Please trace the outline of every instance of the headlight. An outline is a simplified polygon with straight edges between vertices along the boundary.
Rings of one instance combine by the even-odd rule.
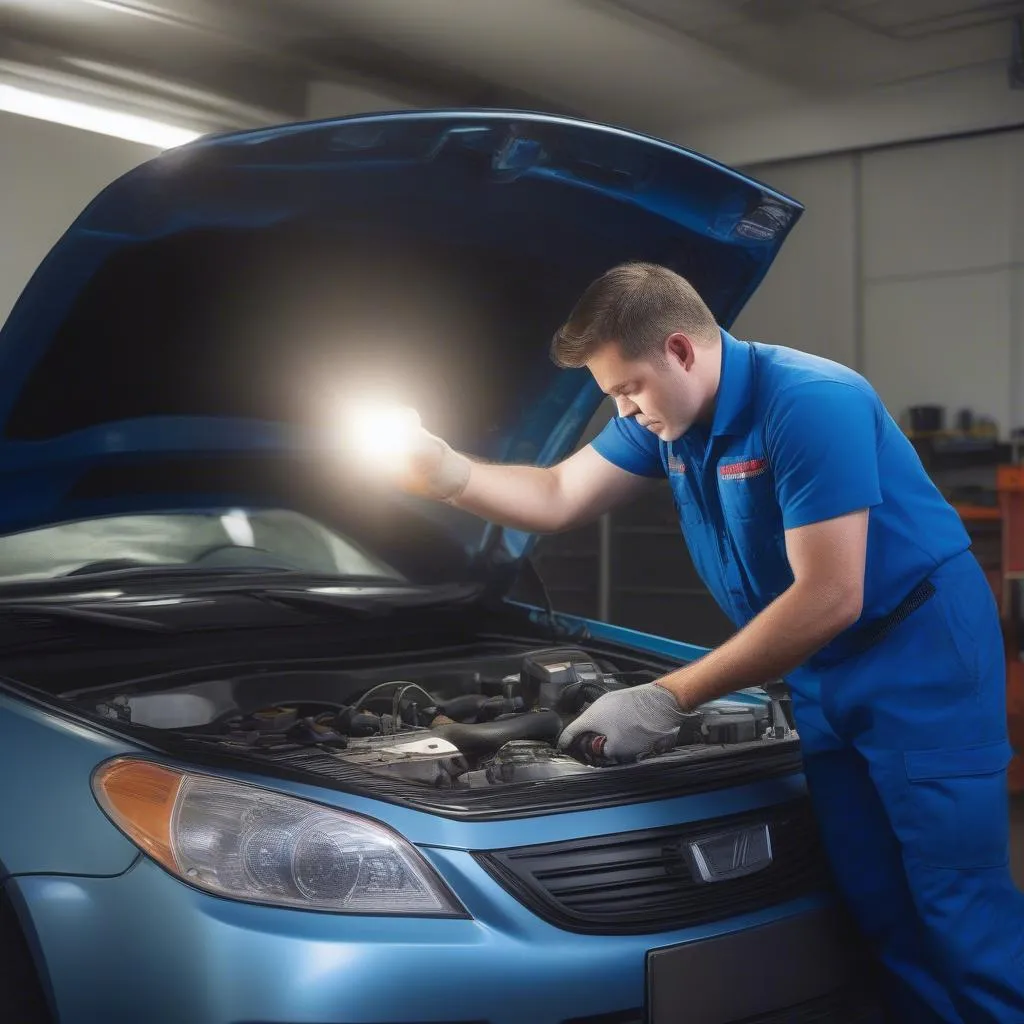
[[[174,875],[198,888],[228,898],[303,909],[368,914],[466,916],[455,897],[417,851],[397,834],[364,818],[298,798],[215,777],[180,772],[142,760],[118,758],[102,766],[93,777],[93,789],[100,804],[109,817],[135,844]]]

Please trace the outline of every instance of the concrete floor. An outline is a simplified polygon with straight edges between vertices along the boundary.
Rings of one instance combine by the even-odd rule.
[[[1011,858],[1014,877],[1019,889],[1024,890],[1024,794],[1018,794],[1011,801]]]

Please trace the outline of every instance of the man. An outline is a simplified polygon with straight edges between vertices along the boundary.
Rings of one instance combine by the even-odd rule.
[[[589,287],[552,343],[558,365],[587,367],[619,413],[591,444],[551,469],[476,463],[427,434],[404,485],[502,524],[543,533],[573,528],[638,495],[652,478],[668,478],[694,564],[718,603],[740,629],[716,650],[657,681],[601,696],[562,734],[563,747],[582,731],[606,736],[605,756],[628,760],[674,734],[682,712],[735,690],[786,676],[792,692],[810,790],[834,873],[864,934],[913,995],[899,1021],[1024,1022],[1024,896],[1016,891],[1008,870],[1007,743],[1003,649],[993,596],[958,517],[926,476],[912,448],[865,379],[843,366],[785,348],[742,342],[723,331],[690,283],[664,267],[631,263],[610,270]]]

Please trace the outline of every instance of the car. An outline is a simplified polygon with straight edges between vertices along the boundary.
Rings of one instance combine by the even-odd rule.
[[[393,402],[416,409],[426,427],[481,458],[548,465],[573,451],[603,400],[588,371],[556,369],[547,342],[586,283],[610,265],[634,257],[669,264],[692,280],[726,327],[756,290],[803,207],[745,175],[672,144],[609,126],[524,111],[436,110],[360,116],[209,136],[143,163],[100,193],[46,256],[4,326],[0,340],[0,883],[0,1004],[6,1024],[160,1022],[595,1024],[856,1021],[874,1019],[863,965],[820,849],[784,684],[747,689],[687,714],[674,746],[626,764],[602,764],[594,745],[558,750],[560,730],[601,693],[649,680],[704,653],[704,648],[552,610],[529,570],[535,538],[400,491],[388,479],[393,451],[357,463],[351,423]]]

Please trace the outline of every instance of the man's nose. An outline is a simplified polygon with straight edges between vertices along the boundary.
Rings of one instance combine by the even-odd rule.
[[[630,417],[636,415],[639,410],[638,406],[627,397],[623,396],[615,396],[615,402],[619,417]]]

